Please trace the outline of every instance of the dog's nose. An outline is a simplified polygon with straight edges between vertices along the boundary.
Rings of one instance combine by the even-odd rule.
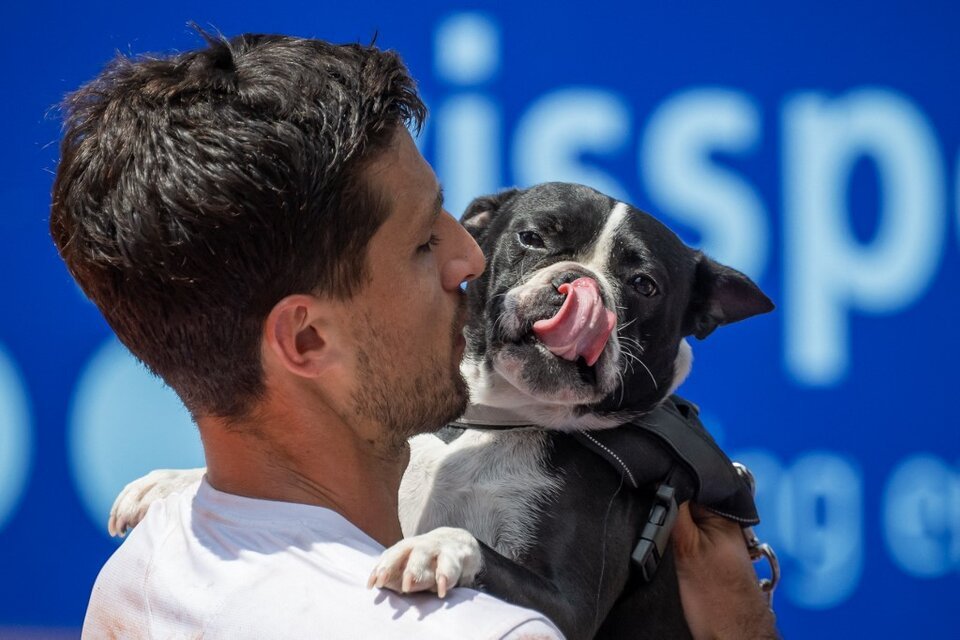
[[[568,284],[582,277],[586,277],[594,279],[592,275],[582,271],[568,271],[554,277],[551,281],[552,286],[557,289],[564,284]]]

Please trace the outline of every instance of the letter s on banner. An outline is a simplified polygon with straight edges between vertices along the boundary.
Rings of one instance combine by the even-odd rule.
[[[631,111],[623,99],[612,92],[600,89],[573,87],[548,93],[535,102],[524,115],[516,129],[513,142],[512,163],[517,184],[527,186],[546,181],[568,181],[586,184],[619,200],[630,201],[627,190],[612,176],[606,172],[580,162],[580,156],[586,152],[602,155],[611,153],[623,147],[629,139]]]
[[[761,277],[768,257],[768,227],[767,214],[755,188],[734,172],[713,161],[711,155],[717,152],[742,154],[756,148],[760,135],[760,114],[750,98],[738,92],[722,89],[701,88],[676,94],[663,103],[650,118],[640,149],[640,171],[650,196],[661,210],[680,222],[691,226],[702,235],[701,248],[712,257],[743,271],[756,280]]]

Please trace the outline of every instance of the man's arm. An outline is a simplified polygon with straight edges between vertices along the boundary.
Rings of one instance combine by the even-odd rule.
[[[686,503],[681,505],[672,536],[683,609],[690,630],[697,640],[718,639],[778,639],[774,613],[769,609],[766,597],[759,588],[757,577],[747,551],[741,529],[737,524],[699,507]]]

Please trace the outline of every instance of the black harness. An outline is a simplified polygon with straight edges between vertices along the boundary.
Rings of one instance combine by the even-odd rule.
[[[571,434],[578,442],[607,462],[634,490],[658,484],[655,498],[632,556],[646,580],[651,580],[664,554],[677,513],[678,504],[691,500],[713,512],[746,528],[758,524],[759,520],[749,481],[740,474],[701,423],[696,406],[674,394],[652,411],[636,421],[610,429],[582,431]],[[504,420],[485,424],[472,420],[463,420],[451,426],[459,431],[466,428],[500,429],[530,426]],[[446,440],[455,434],[448,432],[446,436]]]
[[[632,556],[646,580],[650,580],[658,568],[676,518],[678,504],[692,500],[711,511],[744,527],[754,526],[760,522],[749,482],[739,474],[733,464],[712,438],[699,419],[699,410],[694,404],[674,395],[637,421],[609,430],[577,432],[575,439],[612,465],[635,490],[659,482],[653,505]]]

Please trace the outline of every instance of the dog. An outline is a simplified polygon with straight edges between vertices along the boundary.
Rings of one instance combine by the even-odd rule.
[[[669,552],[650,584],[638,578],[630,558],[655,491],[627,491],[620,477],[571,437],[573,433],[606,430],[641,419],[667,400],[690,373],[693,353],[686,338],[704,339],[717,327],[773,310],[773,304],[747,276],[689,247],[655,217],[583,185],[548,183],[521,190],[513,189],[474,200],[461,219],[487,258],[487,270],[467,287],[466,350],[461,370],[470,388],[471,404],[459,427],[411,438],[411,460],[400,487],[400,521],[406,538],[386,551],[370,577],[370,585],[402,591],[435,590],[442,596],[453,586],[471,586],[546,614],[569,639],[600,637],[689,637]],[[114,504],[109,525],[113,535],[140,520],[150,501],[197,481],[202,471],[156,471],[128,486]]]

